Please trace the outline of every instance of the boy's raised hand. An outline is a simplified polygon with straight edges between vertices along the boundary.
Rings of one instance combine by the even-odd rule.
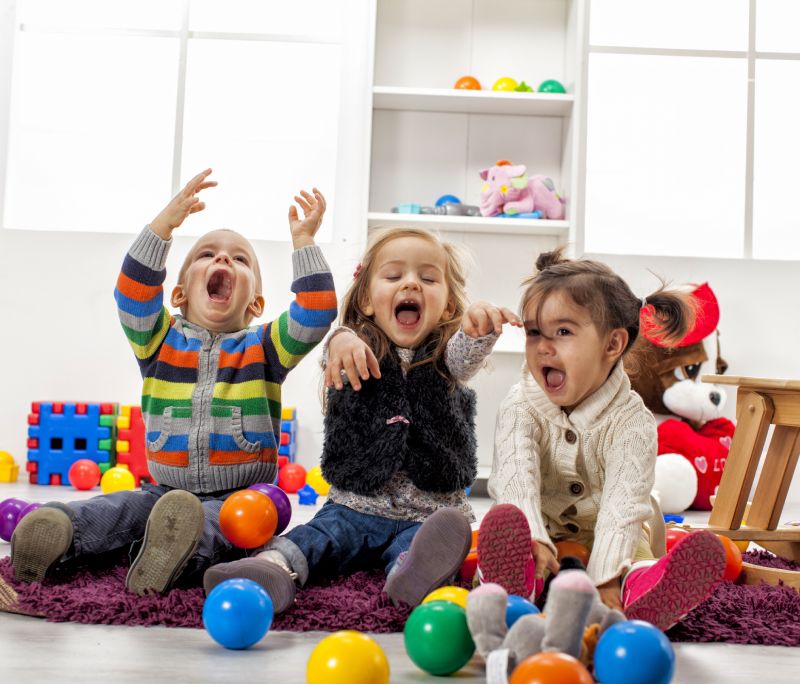
[[[476,301],[469,306],[462,319],[462,327],[466,335],[475,338],[494,332],[497,336],[502,333],[502,326],[507,323],[517,327],[523,327],[522,320],[508,308],[500,307],[484,301]]]
[[[157,216],[150,224],[151,230],[165,240],[169,240],[174,229],[180,226],[189,215],[203,210],[206,205],[198,198],[198,193],[205,189],[216,186],[218,182],[206,180],[213,170],[209,168],[194,176],[186,185]]]
[[[333,335],[328,342],[328,360],[324,374],[326,387],[340,390],[344,387],[343,374],[346,375],[353,389],[357,391],[361,389],[361,380],[367,380],[371,375],[376,378],[381,378],[380,366],[373,352],[365,342],[351,332],[343,331]]]
[[[295,249],[314,244],[314,236],[319,230],[326,207],[326,202],[322,194],[317,188],[312,188],[313,194],[301,190],[300,195],[294,197],[295,202],[300,206],[305,216],[300,220],[297,209],[294,205],[290,206],[288,215],[293,244]]]

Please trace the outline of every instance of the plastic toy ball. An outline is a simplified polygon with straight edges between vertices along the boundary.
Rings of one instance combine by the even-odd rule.
[[[558,561],[567,556],[577,557],[582,562],[584,566],[588,565],[590,553],[586,546],[577,542],[571,541],[561,541],[556,543],[557,557]]]
[[[436,201],[434,205],[438,207],[447,204],[462,204],[461,200],[457,197],[453,195],[449,194],[441,195]]]
[[[292,513],[292,505],[286,493],[276,485],[265,483],[258,483],[249,487],[249,489],[259,491],[269,497],[275,506],[278,516],[278,522],[274,534],[278,535],[287,527],[291,519]]]
[[[513,79],[509,77],[502,77],[497,80],[492,87],[492,90],[497,91],[515,91],[519,84]]]
[[[322,639],[313,650],[307,664],[306,675],[307,684],[388,684],[390,672],[388,660],[382,649],[372,638],[359,632],[347,630],[336,632]]]
[[[690,534],[690,531],[683,528],[675,527],[668,527],[665,534],[666,540],[666,551],[669,553],[677,542],[689,534]]]
[[[274,534],[277,526],[278,516],[276,508],[270,497],[260,491],[245,489],[231,494],[225,501],[220,509],[219,520],[221,530],[227,539],[237,547],[246,549],[259,547],[266,543]]]
[[[103,494],[109,494],[120,491],[135,490],[135,479],[132,473],[126,468],[119,466],[115,466],[107,470],[103,475],[100,481],[100,484]]]
[[[582,663],[572,656],[557,652],[542,652],[525,659],[517,666],[510,677],[509,684],[594,684],[594,680]]]
[[[472,657],[475,647],[467,625],[466,612],[463,608],[449,601],[435,600],[418,606],[413,610],[406,623],[404,630],[404,641],[407,653],[416,666],[428,673],[439,676],[452,674],[462,668]]]
[[[305,484],[301,489],[297,491],[298,497],[298,503],[301,505],[316,505],[316,502],[319,495],[309,484]]]
[[[287,493],[295,493],[304,486],[306,479],[306,471],[300,464],[294,463],[288,463],[280,469],[278,477],[278,486]]]
[[[24,500],[16,498],[10,498],[0,502],[0,537],[5,541],[10,541],[22,510],[29,504]]]
[[[478,80],[471,76],[463,76],[457,80],[454,86],[455,90],[456,89],[481,90],[481,86]]]
[[[242,578],[233,578],[222,582],[209,593],[204,603],[202,615],[204,626],[212,638],[225,648],[232,649],[246,649],[261,640],[270,628],[274,614],[273,602],[267,592],[255,581]]]
[[[478,530],[473,530],[470,549],[460,569],[459,574],[460,579],[467,581],[472,581],[477,571],[477,546]]]
[[[674,672],[675,656],[672,646],[665,634],[649,623],[637,620],[619,622],[604,632],[597,645],[594,656],[595,676],[601,684],[666,684],[671,681]]]
[[[79,490],[89,490],[95,487],[101,480],[101,472],[99,466],[96,462],[89,459],[79,459],[72,464],[68,472],[68,479],[71,485]]]
[[[309,470],[306,476],[306,484],[312,488],[315,492],[321,496],[327,496],[330,489],[330,485],[323,477],[320,466],[315,466]]]
[[[742,553],[734,541],[723,535],[717,535],[725,548],[726,562],[726,566],[723,578],[724,580],[734,582],[739,576],[742,569]]]
[[[538,88],[538,92],[543,93],[553,93],[562,94],[566,93],[564,86],[558,81],[553,79],[549,79],[542,82]]]
[[[28,504],[22,508],[17,517],[16,525],[18,524],[26,515],[35,510],[41,508],[42,504],[37,502],[33,502]]]
[[[438,600],[449,601],[465,609],[466,610],[467,597],[469,593],[467,589],[455,586],[443,586],[431,592],[422,600],[422,604]]]
[[[506,624],[509,629],[518,619],[527,614],[537,614],[541,612],[533,603],[521,596],[509,594],[507,600],[506,617],[505,615]]]

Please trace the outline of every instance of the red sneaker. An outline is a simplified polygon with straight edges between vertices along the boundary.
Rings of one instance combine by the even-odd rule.
[[[532,555],[532,542],[528,523],[523,511],[511,504],[497,504],[491,508],[482,521],[479,530],[477,546],[478,572],[481,583],[494,582],[503,587],[508,593],[522,596],[526,598],[531,597],[535,587],[535,562]]]

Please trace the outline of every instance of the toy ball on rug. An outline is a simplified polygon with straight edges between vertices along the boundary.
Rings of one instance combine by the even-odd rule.
[[[252,580],[240,578],[233,578],[220,583],[209,594],[203,606],[203,624],[211,637],[221,645],[229,649],[246,649],[261,640],[270,628],[274,614],[272,600],[266,591],[257,583]]]
[[[349,630],[345,630],[327,636],[314,648],[307,664],[307,684],[389,684],[389,665],[386,655],[378,644],[366,634]]]

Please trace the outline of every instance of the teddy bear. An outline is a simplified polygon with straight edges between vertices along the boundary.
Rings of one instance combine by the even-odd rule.
[[[537,212],[545,219],[559,220],[565,217],[565,202],[556,191],[554,182],[548,177],[541,175],[528,177],[525,165],[514,165],[506,160],[498,160],[494,166],[480,170],[480,176],[485,182],[481,189],[480,212],[485,217],[501,215],[512,216]]]
[[[716,331],[717,339],[717,374],[723,374],[728,366],[719,354],[719,304],[708,282],[696,287],[691,293],[697,313],[693,327],[681,341],[672,348],[663,346],[652,332],[655,328],[652,306],[642,309],[640,332],[633,359],[637,361],[628,371],[633,389],[641,396],[645,404],[658,417],[658,454],[679,454],[689,461],[697,476],[697,490],[690,507],[697,510],[712,510],[711,500],[721,479],[735,428],[734,423],[721,415],[726,401],[726,393],[720,386],[699,382],[701,365],[709,360],[702,341]],[[658,483],[660,465],[657,460],[656,470]]]

